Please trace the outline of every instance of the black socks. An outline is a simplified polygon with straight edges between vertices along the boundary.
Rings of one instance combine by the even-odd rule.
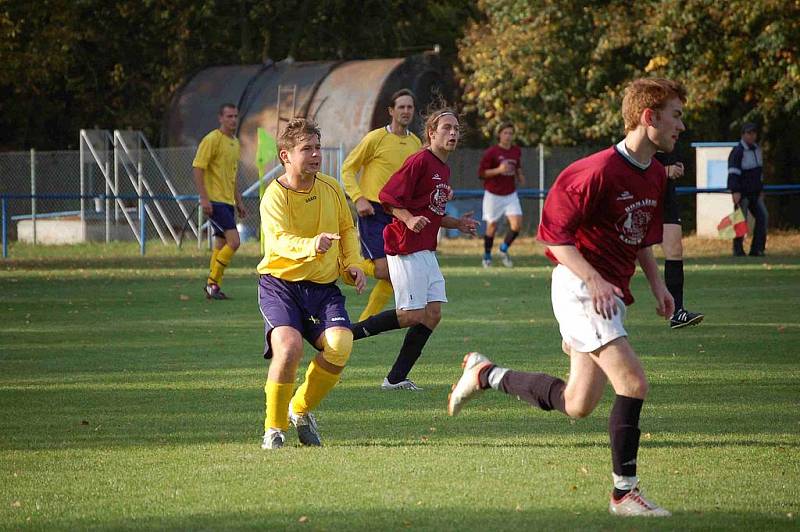
[[[388,380],[392,385],[405,380],[419,357],[425,345],[433,331],[421,323],[409,328],[407,332],[399,354],[387,377]]]
[[[368,336],[373,336],[391,330],[400,329],[396,309],[390,309],[369,317],[363,321],[351,325],[351,329],[354,341],[364,338]]]
[[[566,383],[561,379],[542,373],[529,373],[510,370],[503,377],[500,383],[500,390],[510,395],[515,395],[533,405],[547,411],[554,409],[566,414],[564,394]]]
[[[684,277],[683,260],[665,260],[665,264],[664,277],[666,286],[675,301],[675,310],[683,309],[683,293]]]

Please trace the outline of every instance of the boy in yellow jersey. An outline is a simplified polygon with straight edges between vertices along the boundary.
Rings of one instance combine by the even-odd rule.
[[[414,117],[415,101],[413,93],[406,88],[393,93],[388,111],[391,117],[391,124],[369,132],[347,157],[342,166],[342,178],[346,192],[354,203],[358,214],[358,229],[361,242],[362,255],[366,258],[365,264],[368,272],[378,280],[369,297],[367,305],[359,318],[359,322],[379,313],[393,294],[384,248],[383,229],[392,221],[392,217],[382,208],[378,198],[378,193],[409,156],[421,149],[421,140],[407,129]],[[360,169],[362,174],[357,182],[356,175]]]
[[[193,163],[193,176],[200,199],[200,205],[214,231],[215,240],[210,263],[210,270],[204,290],[207,299],[223,300],[228,298],[220,289],[225,269],[241,243],[236,225],[234,207],[242,219],[247,215],[237,184],[237,173],[240,148],[238,139],[234,137],[238,121],[238,109],[232,102],[220,105],[218,116],[220,127],[206,135],[201,141]]]
[[[289,423],[296,427],[301,445],[321,446],[313,410],[337,383],[351,352],[353,340],[344,297],[335,283],[340,273],[354,283],[359,294],[365,288],[365,279],[353,220],[343,191],[335,179],[319,172],[321,157],[320,132],[316,124],[299,117],[290,121],[278,140],[279,157],[287,172],[267,185],[260,207],[266,254],[259,265],[259,306],[265,322],[265,358],[271,359],[266,384],[266,418],[262,449],[276,449],[284,446]],[[295,376],[303,354],[303,338],[320,351],[308,367],[303,384],[295,391]]]

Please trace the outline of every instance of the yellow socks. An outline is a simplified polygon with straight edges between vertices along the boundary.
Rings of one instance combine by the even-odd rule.
[[[221,285],[225,269],[229,264],[235,252],[236,251],[226,244],[221,249],[213,251],[210,271],[208,279],[210,284],[212,282]]]
[[[334,386],[338,383],[340,376],[337,374],[332,374],[318,366],[315,360],[312,360],[307,370],[303,384],[299,387],[291,400],[292,410],[297,414],[305,414],[317,407]]]
[[[373,315],[375,315],[379,313],[393,295],[393,291],[392,284],[388,281],[382,279],[377,281],[369,296],[367,305],[359,317],[358,321],[362,321]]]
[[[270,428],[279,429],[285,432],[289,427],[288,409],[294,390],[294,383],[280,383],[272,381],[268,379],[265,386],[266,403],[265,432]]]
[[[216,264],[217,256],[220,250],[216,248],[212,248],[212,252],[209,267],[209,274],[207,284],[218,283],[216,279],[212,277],[212,272]]]

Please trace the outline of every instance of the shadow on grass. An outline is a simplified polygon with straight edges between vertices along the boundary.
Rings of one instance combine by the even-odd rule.
[[[56,390],[41,388],[0,390],[0,402],[16,408],[0,413],[0,448],[15,450],[244,443],[255,443],[262,432],[264,396],[259,379],[253,378],[253,388],[243,387],[240,379],[236,388],[207,384],[184,389],[155,388],[147,385],[100,389],[77,385]],[[461,417],[449,418],[445,410],[446,386],[436,386],[420,394],[379,392],[372,386],[349,385],[334,391],[318,410],[320,427],[330,444],[394,446],[421,445],[456,445],[546,447],[556,445],[579,447],[607,446],[607,417],[611,402],[607,397],[591,417],[575,422],[556,412],[545,413],[502,394],[488,394],[468,405]],[[739,388],[732,384],[712,399],[698,392],[693,398],[683,386],[661,386],[663,394],[682,393],[682,404],[653,402],[642,417],[642,432],[652,431],[655,437],[644,444],[649,447],[800,447],[800,441],[771,441],[769,435],[791,434],[793,418],[773,409],[774,402],[750,404],[730,409],[720,409]],[[658,436],[663,433],[682,434],[680,438]],[[581,443],[570,442],[577,435],[586,440]]]
[[[754,528],[771,530],[790,529],[797,526],[797,518],[756,512],[692,511],[675,511],[670,519],[626,520],[607,514],[605,499],[599,497],[596,506],[573,505],[570,511],[559,508],[537,507],[530,503],[520,506],[513,501],[508,502],[507,508],[464,507],[440,504],[447,501],[430,501],[421,493],[422,507],[404,506],[390,508],[375,506],[357,510],[348,509],[288,508],[277,510],[249,510],[241,511],[188,513],[176,516],[139,516],[133,521],[125,518],[43,519],[35,514],[30,522],[20,521],[17,526],[80,530],[92,528],[120,530],[138,529],[211,530],[248,529],[261,530],[451,530],[601,530],[618,529],[677,530],[714,529],[725,530]],[[353,497],[358,498],[361,494],[354,492]],[[525,494],[520,499],[529,499]]]

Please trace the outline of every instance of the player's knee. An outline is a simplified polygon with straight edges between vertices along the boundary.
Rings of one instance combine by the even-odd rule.
[[[226,243],[232,250],[236,251],[240,246],[240,239],[237,234],[236,236],[235,236],[231,238],[226,238]]]
[[[348,329],[338,327],[325,330],[323,334],[322,341],[323,350],[322,355],[325,361],[335,366],[344,367],[348,360],[352,351],[353,341],[353,337],[352,332]]]
[[[632,380],[633,381],[629,383],[629,387],[627,395],[630,397],[641,399],[645,399],[649,391],[649,384],[646,378],[643,375],[641,378]]]
[[[582,419],[588,417],[593,411],[596,405],[596,402],[590,400],[586,397],[565,397],[565,411],[568,416],[575,419]]]
[[[303,357],[303,346],[302,339],[289,338],[277,339],[273,338],[270,343],[271,350],[275,361],[280,361],[291,366],[297,366]]]
[[[427,307],[425,310],[425,322],[428,327],[432,329],[441,321],[442,316],[440,307]]]
[[[411,327],[423,323],[425,316],[425,309],[419,309],[417,310],[405,310],[397,311],[398,321],[402,328]]]

